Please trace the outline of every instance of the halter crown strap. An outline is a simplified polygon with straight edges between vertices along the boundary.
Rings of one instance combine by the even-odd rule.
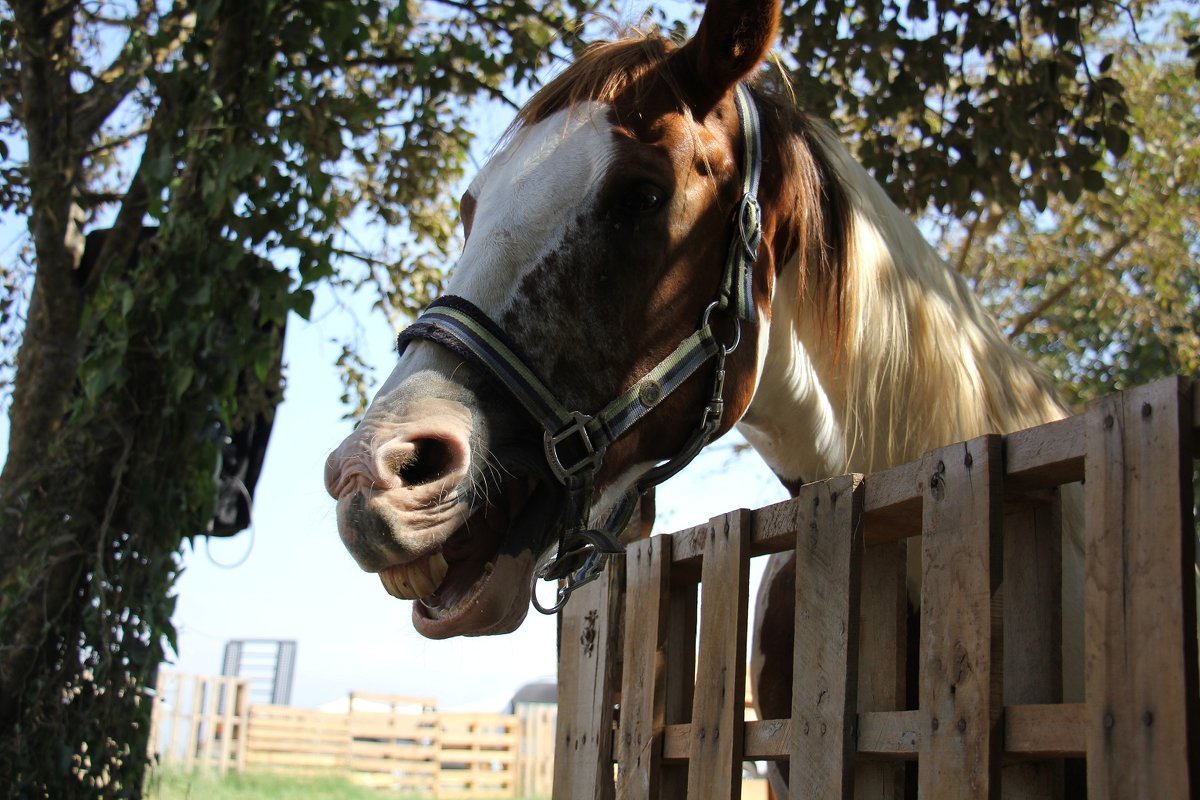
[[[720,293],[723,306],[731,309],[738,319],[751,324],[757,319],[753,301],[752,270],[761,240],[761,209],[757,200],[762,164],[761,128],[756,105],[748,88],[739,83],[734,94],[744,144],[742,163],[742,191],[735,217],[736,231],[731,243]]]

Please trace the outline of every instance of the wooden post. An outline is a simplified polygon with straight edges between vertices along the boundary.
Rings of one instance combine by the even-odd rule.
[[[1021,499],[1006,509],[1004,520],[1003,647],[1004,702],[1006,706],[1025,704],[1054,704],[1062,702],[1062,533],[1059,494],[1055,491],[1041,498],[1033,495]],[[1002,796],[1007,800],[1022,798],[1058,800],[1063,797],[1063,766],[1061,762],[1026,762],[1005,765],[1002,775]]]
[[[217,685],[220,696],[221,719],[220,724],[221,740],[219,754],[218,774],[223,777],[227,774],[231,757],[234,733],[234,710],[236,690],[238,685],[238,680],[236,676],[228,676],[218,679]]]
[[[617,796],[625,800],[648,800],[659,797],[658,785],[661,763],[665,702],[664,666],[672,538],[666,536],[657,536],[631,544],[626,553],[626,597],[637,597],[636,605],[625,609],[620,726],[617,741]]]
[[[1197,666],[1194,582],[1195,544],[1192,523],[1191,385],[1174,378],[1097,401],[1088,411],[1086,473],[1085,625],[1088,789],[1092,799],[1139,797],[1194,797],[1200,731],[1196,730]]]
[[[993,599],[1000,580],[1002,438],[987,436],[933,451],[923,461],[923,578],[921,608],[920,712],[926,727],[921,736],[918,788],[922,797],[942,800],[998,798],[1001,734],[999,723],[1002,711],[999,621],[993,618]]]
[[[184,677],[182,673],[174,673],[174,691],[167,743],[163,756],[164,763],[177,763],[179,759],[177,748],[177,738],[182,726],[183,716],[182,702],[183,694]],[[165,701],[165,696],[161,699]]]
[[[200,757],[201,768],[207,770],[213,766],[213,748],[217,725],[217,702],[221,687],[221,678],[200,678],[197,683],[205,687],[205,701],[202,731],[203,738]]]
[[[249,737],[249,702],[250,688],[249,681],[241,678],[236,685],[236,711],[238,731],[236,746],[236,756],[235,767],[238,774],[242,774],[245,770]]]
[[[706,534],[702,566],[701,609],[698,664],[690,734],[687,797],[691,800],[740,799],[743,746],[749,549],[752,536],[753,517],[750,511],[742,509],[711,519]]]
[[[803,487],[795,500],[796,558],[795,628],[791,722],[792,740],[789,758],[790,786],[793,797],[846,798],[853,797],[854,727],[856,713],[859,582],[863,544],[861,475],[841,477]]]
[[[899,711],[905,709],[907,662],[907,590],[906,569],[908,540],[867,546],[863,554],[860,585],[864,589],[860,592],[857,711]],[[856,763],[854,789],[858,800],[898,800],[904,793],[904,766],[902,762],[860,762]]]
[[[195,765],[202,722],[202,717],[204,693],[203,689],[204,685],[201,679],[197,676],[189,676],[193,687],[192,708],[192,713],[188,721],[188,731],[185,740],[184,767],[186,771],[191,771]]]
[[[599,578],[582,587],[573,594],[560,615],[562,621],[559,660],[559,716],[556,743],[553,796],[562,798],[608,800],[614,797],[613,766],[612,758],[614,707],[618,679],[617,664],[620,652],[620,611],[622,602],[623,560],[613,558]]]
[[[669,725],[690,722],[695,690],[696,653],[698,620],[698,584],[693,580],[680,580],[678,574],[673,574],[668,604],[670,621],[665,646],[666,663],[664,672],[665,692],[664,722]],[[663,764],[660,779],[660,800],[687,800],[687,763]]]

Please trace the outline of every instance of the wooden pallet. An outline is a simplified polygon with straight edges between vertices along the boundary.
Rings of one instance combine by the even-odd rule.
[[[1170,379],[1095,402],[1084,415],[1005,436],[988,436],[938,449],[916,462],[865,477],[846,476],[806,486],[790,501],[753,511],[735,510],[699,527],[636,543],[618,568],[573,595],[562,620],[555,798],[738,798],[744,759],[788,762],[795,798],[904,797],[906,762],[916,762],[916,794],[922,798],[1063,797],[1064,759],[1084,759],[1090,798],[1187,798],[1200,783],[1192,458],[1200,435],[1200,395],[1187,379]],[[793,549],[797,557],[795,675],[790,719],[743,720],[750,557]],[[1062,703],[1060,486],[1085,479],[1084,703]],[[921,547],[923,579],[918,652],[912,654],[920,674],[917,708],[905,708],[906,639],[905,560],[908,546]]]

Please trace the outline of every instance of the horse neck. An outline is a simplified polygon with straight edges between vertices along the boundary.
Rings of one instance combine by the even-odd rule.
[[[991,432],[1007,432],[1062,417],[1065,412],[1048,379],[1009,344],[956,271],[940,258],[908,217],[902,213],[827,129],[820,128],[792,141],[795,147],[816,145],[827,179],[838,181],[846,199],[844,276],[840,298],[830,299],[801,252],[785,254],[777,279],[760,380],[752,403],[739,428],[782,479],[815,480],[850,471],[869,472],[914,459],[936,447]],[[831,310],[829,302],[840,302],[840,334],[830,331]]]

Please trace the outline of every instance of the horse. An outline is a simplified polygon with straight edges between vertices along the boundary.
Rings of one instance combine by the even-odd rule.
[[[779,0],[709,0],[695,36],[679,46],[650,33],[593,45],[534,95],[460,200],[464,247],[441,299],[400,336],[401,356],[357,429],[330,455],[324,475],[345,547],[395,597],[411,599],[414,627],[431,638],[513,631],[528,613],[536,577],[561,578],[566,589],[590,579],[623,541],[645,532],[626,524],[635,498],[735,425],[788,488],[848,472],[868,473],[916,458],[931,449],[987,433],[1013,431],[1066,416],[1049,378],[1012,347],[967,287],[822,122],[800,110],[792,99],[757,84],[779,26]],[[750,669],[758,712],[764,718],[790,717],[792,605],[770,602],[795,579],[792,556],[771,556],[759,594]],[[1080,664],[1080,603],[1066,602],[1064,660]],[[1077,535],[1066,535],[1063,585],[1081,586],[1082,546]]]

